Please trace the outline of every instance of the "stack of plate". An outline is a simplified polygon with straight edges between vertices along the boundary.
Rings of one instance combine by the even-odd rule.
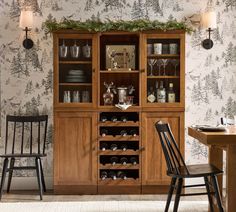
[[[87,78],[83,70],[71,70],[68,72],[68,76],[67,74],[65,81],[68,82],[75,82],[82,83],[87,82]]]

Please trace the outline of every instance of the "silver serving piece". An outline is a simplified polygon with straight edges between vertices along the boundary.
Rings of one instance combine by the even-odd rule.
[[[59,45],[59,54],[61,58],[66,58],[68,55],[68,46],[65,45],[65,41],[63,39],[63,43],[60,47]]]
[[[130,95],[134,92],[135,88],[134,90],[134,86],[131,85],[127,87],[123,86],[117,87],[115,92],[119,94],[118,95],[119,103],[117,104],[126,104],[127,94]]]
[[[70,47],[70,53],[72,58],[78,58],[80,55],[80,45],[79,47],[76,43],[76,41],[75,41],[73,46]]]

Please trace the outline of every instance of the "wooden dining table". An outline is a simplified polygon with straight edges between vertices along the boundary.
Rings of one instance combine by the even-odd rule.
[[[236,212],[236,126],[228,126],[224,132],[204,132],[199,130],[195,128],[189,127],[188,130],[188,134],[192,137],[196,139],[203,144],[209,147],[209,163],[217,167],[222,170],[223,168],[223,150],[227,151],[226,152],[226,197],[224,207],[226,212]],[[219,187],[222,195],[222,175],[218,177]],[[218,211],[215,200],[214,205],[215,211]]]

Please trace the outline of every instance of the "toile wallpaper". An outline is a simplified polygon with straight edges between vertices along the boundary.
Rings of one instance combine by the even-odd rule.
[[[115,20],[120,19],[126,20],[143,18],[156,19],[163,21],[170,19],[174,19],[181,20],[194,14],[204,12],[209,6],[213,6],[217,12],[217,28],[213,33],[214,47],[210,50],[206,50],[201,47],[201,41],[207,37],[207,33],[199,28],[191,35],[187,35],[186,44],[186,128],[192,124],[203,123],[216,124],[221,116],[232,116],[236,115],[236,0],[125,0],[0,0],[0,45],[1,97],[1,131],[2,139],[0,145],[0,152],[2,153],[4,149],[5,118],[6,114],[48,114],[50,118],[49,130],[47,142],[47,157],[44,161],[45,174],[50,177],[52,174],[52,135],[53,127],[52,123],[53,105],[53,67],[52,36],[44,34],[41,28],[42,24],[45,20],[55,18],[59,20],[64,17],[70,18],[75,20],[98,19],[104,20],[109,19]],[[24,37],[24,32],[18,27],[19,21],[20,9],[26,7],[30,7],[34,10],[35,22],[35,26],[30,35],[35,44],[32,50],[25,50],[22,46],[22,41]],[[207,149],[196,141],[187,136],[186,130],[186,157],[188,163],[207,162]],[[26,176],[30,174],[22,172],[20,173],[16,172],[16,176]],[[31,163],[27,160],[22,163]]]

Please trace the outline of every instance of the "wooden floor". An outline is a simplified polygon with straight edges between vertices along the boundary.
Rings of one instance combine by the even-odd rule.
[[[64,201],[133,201],[137,200],[142,201],[140,200],[153,201],[166,201],[167,197],[167,195],[54,195],[52,191],[49,191],[43,195],[43,201],[47,202]],[[11,191],[8,195],[5,191],[2,198],[2,202],[31,202],[40,201],[39,198],[37,191]],[[181,200],[190,201],[208,201],[207,196],[195,196],[191,197],[181,197]],[[196,189],[192,190],[189,190],[189,192],[201,192],[204,190],[202,189]],[[172,199],[173,201],[174,199],[174,195]]]

